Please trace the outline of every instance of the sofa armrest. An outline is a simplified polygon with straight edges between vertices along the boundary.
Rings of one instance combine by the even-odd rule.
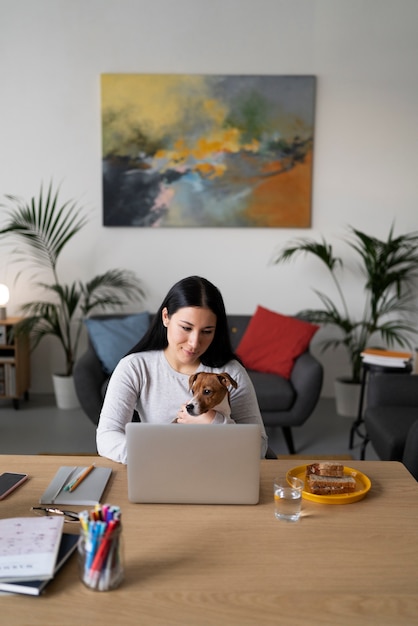
[[[400,374],[394,373],[371,373],[368,378],[367,403],[367,407],[372,407],[384,405],[389,406],[414,406],[418,407],[418,376],[405,373]]]
[[[94,424],[98,423],[103,400],[102,395],[102,386],[109,377],[104,371],[100,361],[90,343],[87,350],[77,361],[74,368],[74,382],[77,395],[82,409]]]
[[[318,401],[321,392],[323,379],[323,365],[308,351],[304,351],[296,360],[291,374],[290,381],[296,392],[295,402],[289,412],[298,416],[298,420],[295,424],[304,422],[314,409]]]
[[[418,419],[410,428],[406,440],[403,456],[402,462],[418,482]]]

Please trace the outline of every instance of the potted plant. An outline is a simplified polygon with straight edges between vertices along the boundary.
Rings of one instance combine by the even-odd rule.
[[[18,262],[26,264],[30,258],[37,269],[45,272],[51,281],[40,280],[35,283],[45,294],[41,299],[26,303],[21,308],[25,318],[19,325],[18,332],[28,333],[34,349],[43,338],[49,335],[56,337],[60,343],[65,357],[65,369],[63,373],[54,376],[54,385],[56,392],[59,384],[69,382],[71,393],[75,397],[72,375],[81,334],[83,320],[94,310],[105,310],[123,306],[131,301],[140,301],[145,296],[140,282],[133,272],[125,270],[109,270],[85,282],[77,280],[67,285],[60,280],[57,267],[60,256],[65,247],[87,223],[87,219],[76,201],[70,200],[63,203],[59,202],[59,187],[55,191],[51,182],[45,196],[41,185],[38,198],[32,197],[29,202],[12,195],[6,195],[7,203],[2,205],[6,210],[7,219],[0,231],[0,235],[7,235],[25,245],[25,251],[21,246],[12,250]],[[74,404],[73,400],[57,399],[58,406],[71,409]]]
[[[322,308],[302,310],[299,315],[303,318],[312,322],[337,327],[339,336],[322,341],[323,350],[343,346],[347,352],[351,366],[350,376],[342,380],[359,386],[361,379],[362,361],[361,354],[364,349],[377,342],[389,348],[396,344],[402,347],[408,347],[411,334],[418,331],[406,317],[417,309],[414,303],[417,294],[413,290],[413,283],[418,275],[418,232],[402,235],[395,237],[392,226],[386,240],[381,240],[349,226],[345,242],[356,255],[363,282],[361,288],[364,299],[364,307],[362,315],[358,317],[351,313],[342,285],[342,278],[345,267],[343,259],[335,255],[332,246],[323,237],[320,242],[307,238],[296,239],[284,248],[272,261],[277,264],[286,262],[301,254],[313,255],[326,266],[334,286],[337,300],[321,291],[314,290],[322,304]]]

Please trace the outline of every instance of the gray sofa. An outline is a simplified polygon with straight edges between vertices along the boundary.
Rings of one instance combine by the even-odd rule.
[[[267,428],[281,428],[290,454],[295,454],[292,432],[292,427],[301,426],[311,415],[318,401],[322,387],[323,373],[322,365],[316,360],[310,352],[306,351],[298,357],[293,368],[290,381],[275,374],[264,373],[248,370],[249,375],[254,385],[264,423]],[[90,341],[86,352],[77,360],[74,371],[75,388],[82,408],[88,417],[97,425],[109,376],[103,370],[101,363],[94,350]],[[233,348],[236,349],[249,323],[251,316],[245,315],[229,315],[228,320]],[[120,314],[95,316],[95,319],[124,317]]]
[[[377,373],[369,377],[367,396],[367,406],[364,412],[364,422],[367,435],[380,459],[390,461],[401,461],[418,481],[418,375],[390,373]]]

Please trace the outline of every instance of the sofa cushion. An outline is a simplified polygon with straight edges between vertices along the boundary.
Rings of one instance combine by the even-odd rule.
[[[254,315],[251,319],[236,351],[246,368],[262,372],[276,374],[289,380],[296,358],[308,349],[311,339],[320,327],[311,323],[277,313],[258,305]]]
[[[279,377],[275,374],[264,373],[251,370],[247,370],[249,376],[255,388],[259,407],[261,412],[280,411],[286,411],[290,410],[296,399],[296,392],[291,382],[282,377]]]
[[[107,374],[111,374],[119,361],[142,337],[148,328],[149,324],[149,312],[143,312],[138,314],[128,315],[124,317],[96,319],[86,319],[85,322],[90,340],[101,363],[104,370]]]

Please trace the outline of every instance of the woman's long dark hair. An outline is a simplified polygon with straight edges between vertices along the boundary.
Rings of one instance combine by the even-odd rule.
[[[162,312],[166,307],[169,318],[181,308],[188,307],[201,307],[209,309],[216,315],[216,327],[214,337],[209,347],[201,357],[201,362],[205,365],[211,367],[221,367],[232,359],[236,358],[232,349],[223,298],[218,288],[206,279],[198,276],[190,276],[179,281],[171,288],[154,317],[147,332],[139,342],[130,350],[129,354],[143,351],[158,350],[163,350],[168,346],[167,335],[167,330],[162,321]]]

